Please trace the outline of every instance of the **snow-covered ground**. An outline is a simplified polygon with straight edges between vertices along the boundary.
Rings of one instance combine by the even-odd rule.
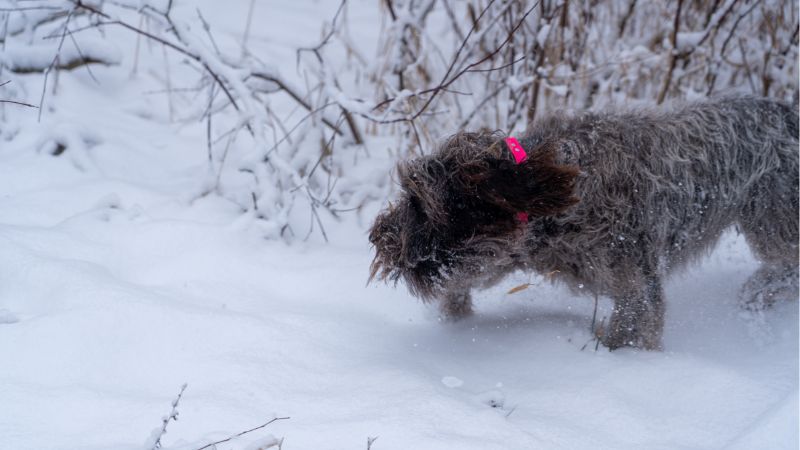
[[[766,313],[765,323],[755,328],[739,314],[735,294],[757,265],[742,238],[731,231],[704,262],[671,280],[667,286],[668,313],[664,352],[595,350],[589,331],[594,302],[523,274],[477,296],[477,316],[458,323],[443,323],[399,286],[365,285],[371,255],[365,233],[380,204],[347,214],[339,221],[323,216],[330,244],[318,234],[291,244],[263,239],[258,227],[233,204],[216,196],[197,197],[199,182],[207,173],[203,131],[144,117],[150,99],[124,66],[96,71],[100,86],[82,71],[61,75],[58,95],[51,98],[40,124],[31,110],[6,110],[19,129],[0,144],[0,449],[144,449],[184,383],[188,384],[177,408],[181,414],[161,440],[166,449],[193,449],[280,417],[289,417],[217,447],[221,449],[257,448],[273,437],[284,438],[283,449],[364,449],[373,436],[372,449],[712,449],[797,449],[798,437],[798,303],[780,304]],[[275,51],[266,57],[292,61],[294,47],[314,43],[319,35],[305,36],[334,13],[338,2],[308,1],[258,8],[252,39]],[[240,32],[249,1],[223,11],[208,0],[197,3],[218,13],[205,15],[220,32]],[[376,32],[374,1],[351,7],[351,25],[365,39]],[[68,140],[77,132],[83,138],[58,157],[43,151],[49,136]],[[373,150],[369,167],[388,174],[390,159]],[[506,291],[529,280],[536,286],[511,295]],[[608,316],[610,303],[602,299],[598,318]]]

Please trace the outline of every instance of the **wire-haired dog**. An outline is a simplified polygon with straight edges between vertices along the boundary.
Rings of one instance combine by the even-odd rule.
[[[707,253],[725,229],[736,224],[764,265],[745,283],[742,301],[749,306],[768,303],[779,297],[798,298],[798,107],[778,100],[749,97],[731,97],[689,104],[670,110],[651,110],[549,117],[538,122],[518,140],[528,156],[518,164],[501,134],[487,131],[457,133],[430,155],[399,164],[398,173],[403,192],[397,201],[378,216],[368,236],[376,251],[370,276],[396,281],[402,278],[413,294],[425,300],[437,300],[444,314],[455,319],[471,313],[470,289],[491,286],[516,269],[550,273],[576,291],[609,296],[616,304],[603,343],[612,349],[624,346],[660,349],[664,318],[663,281],[668,274]]]

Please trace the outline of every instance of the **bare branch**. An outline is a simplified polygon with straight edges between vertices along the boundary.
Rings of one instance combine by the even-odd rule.
[[[169,415],[162,418],[162,424],[160,429],[156,430],[153,437],[155,438],[151,450],[156,450],[162,448],[161,438],[166,434],[168,425],[170,421],[177,421],[179,413],[177,409],[184,392],[187,387],[185,382],[181,387],[180,391],[172,403],[172,408]]]
[[[223,443],[228,442],[243,435],[247,434],[260,429],[264,428],[273,423],[280,420],[287,420],[291,417],[276,417],[259,426],[240,432],[225,439],[220,440],[206,445],[195,450],[203,450],[214,447],[219,444]]]
[[[670,37],[671,48],[668,61],[668,70],[661,89],[657,98],[657,103],[659,104],[663,103],[670,86],[673,72],[675,68],[678,55],[677,54],[677,37],[680,24],[680,17],[683,1],[684,0],[677,0],[676,10],[673,22],[673,28]]]
[[[35,105],[30,104],[23,102],[11,100],[6,100],[0,99],[0,103],[6,103],[18,105],[37,109],[39,108]]]

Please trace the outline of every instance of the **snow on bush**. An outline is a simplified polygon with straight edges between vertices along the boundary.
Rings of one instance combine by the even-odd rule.
[[[321,31],[318,44],[297,49],[296,67],[275,67],[251,50],[249,19],[238,38],[217,35],[200,11],[181,1],[90,0],[30,1],[4,0],[0,17],[0,82],[13,81],[0,87],[0,98],[38,104],[47,116],[48,97],[58,96],[58,73],[67,70],[100,70],[95,64],[125,64],[133,75],[145,72],[156,78],[169,97],[163,111],[150,111],[153,120],[165,119],[202,130],[206,137],[207,176],[194,196],[214,195],[231,200],[258,223],[265,236],[290,240],[308,235],[295,218],[301,210],[310,229],[323,232],[321,215],[331,218],[385,196],[390,188],[387,171],[357,170],[374,142],[390,142],[390,158],[400,159],[428,152],[444,136],[460,129],[484,127],[519,132],[549,110],[594,108],[623,103],[661,103],[672,98],[693,98],[734,91],[791,99],[797,96],[798,8],[794,0],[679,0],[671,2],[639,0],[467,0],[381,0],[381,38],[374,55],[350,37],[349,13],[365,4],[345,1]],[[25,127],[14,120],[10,102],[0,105],[0,137],[11,141]],[[58,153],[81,151],[54,135]],[[69,142],[96,140],[76,135]],[[286,115],[285,109],[303,112]]]
[[[443,135],[462,128],[485,127],[520,131],[548,110],[581,109],[634,102],[660,103],[670,98],[692,98],[733,91],[790,99],[797,94],[798,23],[796,2],[784,0],[755,1],[725,0],[660,2],[630,0],[598,1],[416,1],[398,2],[389,0],[385,3],[388,16],[382,55],[386,55],[372,73],[376,100],[384,102],[377,120],[404,121],[415,127],[426,148]]]

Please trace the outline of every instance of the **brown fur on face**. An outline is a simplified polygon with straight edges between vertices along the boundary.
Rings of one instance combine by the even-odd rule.
[[[518,233],[521,224],[517,218],[518,212],[527,212],[532,218],[558,214],[578,201],[573,194],[575,179],[579,171],[576,167],[556,164],[553,146],[543,146],[528,152],[528,159],[517,165],[498,132],[481,131],[476,133],[463,132],[452,136],[434,154],[399,164],[398,171],[402,193],[398,202],[379,215],[370,232],[369,239],[376,249],[376,256],[372,264],[370,280],[374,278],[399,281],[402,277],[413,294],[427,299],[436,295],[461,264],[480,255],[482,250],[479,240],[500,241]]]

